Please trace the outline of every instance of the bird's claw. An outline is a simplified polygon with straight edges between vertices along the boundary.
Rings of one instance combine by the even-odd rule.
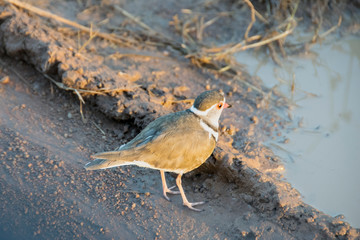
[[[169,188],[168,189],[168,193],[173,194],[180,194],[180,191],[170,191],[176,187],[176,185],[173,186]]]
[[[172,189],[173,189],[177,186],[172,186],[172,187],[165,189],[164,188],[163,194],[166,200],[167,199],[169,201],[171,201],[169,197],[168,198],[167,193],[172,194],[180,194],[180,191],[172,191]]]
[[[204,202],[197,202],[193,203],[187,202],[188,203],[183,203],[185,207],[186,206],[190,209],[194,211],[200,212],[204,210],[202,209],[198,209],[193,207],[199,205],[206,203]]]

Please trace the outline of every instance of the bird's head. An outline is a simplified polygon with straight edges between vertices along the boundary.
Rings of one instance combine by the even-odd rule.
[[[195,100],[193,105],[190,109],[192,112],[200,117],[205,119],[214,126],[218,127],[218,122],[222,112],[224,108],[229,108],[232,106],[227,103],[226,103],[224,95],[220,91],[216,90],[212,90],[210,91],[206,91],[200,94]]]

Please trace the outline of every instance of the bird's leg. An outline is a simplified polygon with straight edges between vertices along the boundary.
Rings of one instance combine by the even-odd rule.
[[[200,202],[190,203],[187,199],[184,191],[182,187],[182,182],[181,180],[182,174],[179,174],[177,178],[176,179],[176,183],[177,185],[183,200],[183,204],[192,210],[197,211],[202,211],[202,210],[194,208],[193,206],[200,205],[200,204],[204,204],[206,202]]]
[[[167,193],[174,194],[180,194],[180,192],[178,191],[172,191],[171,188],[172,190],[175,186],[168,188],[167,185],[165,176],[165,172],[162,170],[160,170],[162,182],[163,190],[163,196],[169,201],[170,201],[169,196],[168,198]]]

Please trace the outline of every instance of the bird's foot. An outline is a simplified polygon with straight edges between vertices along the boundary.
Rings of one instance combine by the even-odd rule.
[[[167,193],[172,194],[180,194],[180,191],[172,191],[172,189],[173,189],[177,186],[172,186],[172,187],[164,189],[163,192],[163,194],[166,200],[167,199],[169,201],[171,201],[169,197],[168,198]]]
[[[190,209],[198,212],[203,211],[203,209],[199,209],[193,207],[199,205],[206,203],[204,202],[198,202],[192,203],[188,202],[184,202],[183,205],[188,207]]]

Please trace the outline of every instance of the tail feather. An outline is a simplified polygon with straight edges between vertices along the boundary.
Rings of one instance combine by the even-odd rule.
[[[120,166],[126,165],[130,165],[133,163],[125,160],[122,160],[121,153],[122,152],[117,151],[113,151],[111,152],[104,152],[98,153],[90,157],[92,157],[97,158],[94,160],[86,164],[85,167],[86,170],[92,170],[103,169]]]
[[[86,164],[85,167],[86,170],[94,170],[103,168],[103,165],[106,164],[107,160],[103,159],[97,159],[93,160],[93,161]]]
[[[118,160],[123,154],[123,152],[119,151],[107,151],[109,152],[105,152],[95,153],[97,154],[90,156],[94,158],[95,158],[111,160]]]

